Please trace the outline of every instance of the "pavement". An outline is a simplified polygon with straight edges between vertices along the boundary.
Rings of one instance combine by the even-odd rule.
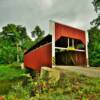
[[[76,72],[80,74],[82,74],[86,76],[93,77],[100,78],[100,68],[90,67],[86,68],[88,67],[76,66],[54,66],[52,67],[60,68],[66,70],[73,71],[71,72]]]

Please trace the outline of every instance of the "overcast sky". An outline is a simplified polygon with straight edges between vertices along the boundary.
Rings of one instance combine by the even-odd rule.
[[[69,25],[79,28],[87,30],[90,26],[90,21],[92,21],[96,16],[94,9],[92,3],[91,5],[92,0],[0,0],[0,29],[1,31],[1,27],[4,26],[9,23],[19,24],[27,27],[28,33],[30,33],[33,28],[37,25],[40,25],[42,29],[44,29],[46,32],[47,34],[49,31],[49,20],[53,20]]]

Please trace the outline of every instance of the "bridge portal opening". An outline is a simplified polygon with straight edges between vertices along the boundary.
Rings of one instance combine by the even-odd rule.
[[[79,65],[83,66],[81,65],[85,66],[86,64],[86,53],[85,46],[82,42],[81,40],[71,38],[67,37],[62,37],[56,41],[55,44],[55,61],[56,65],[64,65],[77,66],[81,66]]]

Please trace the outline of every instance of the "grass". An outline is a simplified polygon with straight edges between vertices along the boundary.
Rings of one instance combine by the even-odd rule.
[[[25,82],[28,83],[23,85],[23,82],[19,82],[23,80],[23,73],[24,75],[25,71],[21,70],[19,65],[15,65],[11,64],[12,65],[0,65],[0,95],[6,95],[6,100],[100,100],[100,78],[87,77],[87,76],[80,74],[76,73],[66,70],[56,69],[60,71],[60,76],[59,80],[55,83],[47,83],[50,81],[44,79],[48,79],[48,78],[43,79],[41,80],[38,74],[35,78],[35,79],[28,78],[28,81]],[[56,73],[56,72],[51,74],[58,75]],[[48,77],[47,74],[46,77]],[[12,87],[13,85],[13,89]],[[16,84],[17,83],[19,84]]]
[[[87,76],[80,74],[65,70],[59,70],[61,71],[61,75],[60,79],[57,83],[52,86],[50,86],[50,87],[46,93],[43,93],[39,95],[41,96],[36,96],[36,100],[100,100],[100,78],[87,77]]]
[[[13,85],[20,81],[23,77],[23,75],[25,72],[25,71],[20,69],[20,65],[18,64],[8,64],[10,65],[4,64],[6,65],[0,65],[0,95],[4,95],[8,93],[12,86]]]
[[[23,73],[24,75],[24,71],[20,69],[19,65],[13,65],[9,64],[11,65],[0,65],[0,81],[7,80],[13,80],[21,77],[22,75]]]

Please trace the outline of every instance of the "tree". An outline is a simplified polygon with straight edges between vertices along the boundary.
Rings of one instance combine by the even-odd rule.
[[[16,47],[17,53],[16,54],[16,58],[17,62],[23,61],[21,59],[24,57],[20,57],[21,54],[24,55],[24,49],[26,49],[28,45],[29,48],[30,46],[30,44],[33,43],[29,37],[28,38],[26,28],[20,25],[10,24],[9,24],[7,25],[2,28],[2,32],[0,32],[0,39],[1,47],[0,48],[2,52],[3,48],[3,47],[7,47],[6,44],[7,43],[8,43],[10,50],[9,48],[9,53],[7,54],[10,54],[11,50],[14,50]],[[4,49],[4,52],[7,57],[6,53],[7,55],[6,51],[7,53],[7,49]],[[15,57],[14,52],[12,53],[13,57],[14,55]],[[26,46],[27,39],[28,41],[27,45]],[[0,55],[2,55],[1,52]],[[5,62],[7,62],[6,59]],[[14,58],[13,61],[15,60]]]
[[[100,0],[95,0],[91,3],[93,3],[95,10],[97,13],[100,9]]]
[[[99,29],[96,27],[92,27],[89,31],[88,29],[89,37],[89,46],[88,44],[89,50],[89,62],[91,66],[100,66],[100,43],[99,45],[100,41],[100,29]]]
[[[97,26],[100,26],[100,0],[94,0],[92,3],[98,16],[98,17],[91,22],[91,24],[93,24]]]
[[[0,46],[0,64],[5,63],[9,64],[12,63],[16,61],[16,57],[17,53],[16,47],[13,47],[10,45],[9,44],[6,40],[5,40],[1,42],[0,40],[0,43],[2,43]],[[3,44],[3,45],[2,46],[2,44]]]
[[[21,50],[20,46],[23,38],[25,38],[27,33],[26,30],[26,28],[21,26],[22,25],[8,24],[8,25],[3,27],[2,30],[3,28],[2,34],[5,40],[6,39],[10,41],[14,44],[16,45],[17,51],[17,62],[20,62],[20,57],[19,59],[20,52],[20,48]]]
[[[32,33],[32,37],[36,38],[37,41],[42,38],[45,32],[43,31],[45,30],[40,30],[42,29],[38,26],[36,26],[32,32],[30,33]]]
[[[93,2],[92,3],[98,16],[98,17],[91,22],[92,26],[93,24],[94,26],[88,30],[89,36],[89,46],[88,44],[89,50],[89,62],[91,66],[100,66],[100,28],[99,30],[100,22],[100,11],[99,13],[100,9],[100,0],[93,0]]]

